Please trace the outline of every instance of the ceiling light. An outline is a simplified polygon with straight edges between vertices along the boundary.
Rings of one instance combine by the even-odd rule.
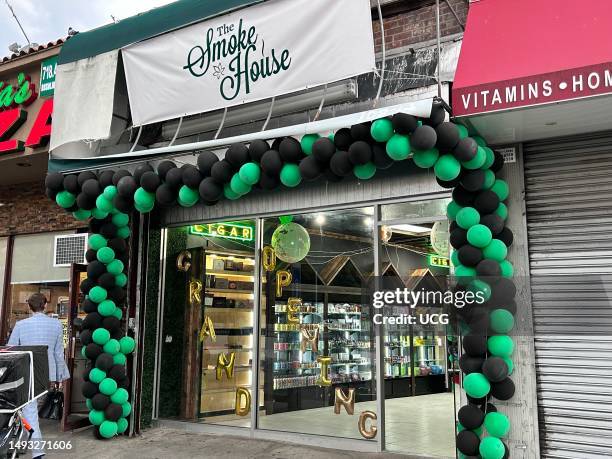
[[[320,226],[324,225],[326,222],[326,217],[322,214],[318,214],[315,219],[315,223]]]
[[[431,228],[423,226],[408,224],[400,224],[398,225],[393,225],[389,228],[395,232],[407,233],[412,234],[428,234],[431,232]]]

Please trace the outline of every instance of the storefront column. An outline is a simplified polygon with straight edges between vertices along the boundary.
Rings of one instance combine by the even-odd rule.
[[[375,335],[376,384],[376,397],[378,438],[377,436],[378,450],[380,452],[385,450],[385,400],[384,353],[384,344],[383,324],[372,324]],[[380,236],[381,206],[377,203],[374,208],[373,240],[374,258],[374,273],[375,279],[374,290],[380,289]]]
[[[253,309],[252,357],[252,368],[251,372],[252,376],[251,387],[251,419],[250,428],[252,435],[257,428],[259,404],[259,373],[261,328],[260,324],[261,312],[260,306],[261,282],[261,273],[262,269],[261,262],[261,251],[263,247],[263,228],[262,219],[258,218],[255,221],[255,240],[254,263],[255,268],[253,273],[254,277],[253,296],[254,294]]]

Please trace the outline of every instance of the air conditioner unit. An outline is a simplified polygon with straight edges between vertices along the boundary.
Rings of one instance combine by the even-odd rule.
[[[74,263],[83,264],[86,262],[85,255],[87,249],[88,233],[83,233],[81,234],[77,234],[61,235],[55,236],[54,247],[53,267],[69,267]]]

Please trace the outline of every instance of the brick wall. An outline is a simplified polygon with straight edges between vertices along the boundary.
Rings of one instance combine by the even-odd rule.
[[[387,50],[411,45],[436,38],[436,9],[435,2],[421,2],[427,5],[401,13],[389,16],[384,18],[385,40]],[[441,36],[451,35],[462,32],[462,28],[445,1],[440,0],[440,24]],[[467,0],[448,0],[464,24],[467,16],[468,6]],[[375,20],[373,24],[376,52],[380,52],[382,43],[379,20]],[[407,4],[412,3],[406,0]]]
[[[57,206],[57,204],[46,197],[43,181],[12,186],[0,187],[0,203],[4,204],[0,208],[0,236],[15,234],[35,233],[76,229],[86,227],[83,223],[76,220],[69,214]]]

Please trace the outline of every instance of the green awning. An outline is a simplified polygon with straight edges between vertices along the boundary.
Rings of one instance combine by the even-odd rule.
[[[116,23],[100,27],[74,36],[64,44],[61,50],[58,63],[63,64],[87,58],[117,49],[198,22],[244,7],[259,3],[265,0],[180,0],[173,3],[127,18]]]

